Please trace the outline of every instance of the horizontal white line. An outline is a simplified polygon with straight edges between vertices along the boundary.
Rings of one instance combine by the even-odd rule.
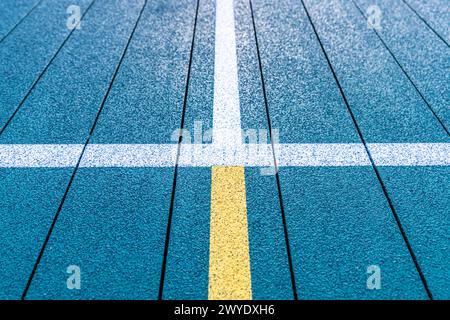
[[[0,167],[12,168],[19,167],[29,167],[33,168],[44,167],[75,167],[83,149],[83,145],[79,144],[0,144]]]
[[[177,149],[177,144],[91,144],[87,146],[79,167],[171,167],[175,165]],[[276,145],[275,150],[278,166],[306,167],[353,166],[370,166],[370,162],[363,145],[355,143],[347,144],[282,144]],[[231,146],[183,144],[180,153],[179,166],[184,167],[236,166],[245,166],[258,167],[273,166],[273,157],[271,145],[265,144],[260,145],[254,144]],[[75,167],[84,147],[80,144],[0,144],[0,168]],[[368,145],[372,158],[377,166],[450,166],[450,143],[375,143]]]
[[[422,143],[390,144],[379,143],[375,144],[369,144],[369,150],[376,165],[387,166],[423,166],[442,165],[446,166],[450,165],[450,143]]]

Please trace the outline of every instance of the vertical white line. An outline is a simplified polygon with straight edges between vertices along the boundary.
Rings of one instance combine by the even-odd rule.
[[[241,133],[240,105],[239,100],[237,62],[234,14],[233,0],[216,0],[215,53],[214,97],[213,120],[213,143],[226,147],[240,146],[242,142]]]

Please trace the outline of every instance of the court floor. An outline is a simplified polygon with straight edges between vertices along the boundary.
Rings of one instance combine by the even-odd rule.
[[[450,299],[450,5],[444,0],[1,0],[0,13],[0,299],[431,299]]]

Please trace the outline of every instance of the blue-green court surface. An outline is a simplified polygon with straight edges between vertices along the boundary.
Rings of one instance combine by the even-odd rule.
[[[0,2],[0,228],[0,299],[209,299],[214,289],[214,268],[212,232],[212,168],[219,166],[244,167],[245,220],[245,235],[250,266],[251,299],[450,299],[450,130],[450,54],[448,30],[442,26],[448,20],[447,1],[285,0],[131,0],[6,0]],[[235,146],[258,144],[270,151],[257,160],[228,161],[217,152],[185,164],[181,159],[192,156],[182,146],[216,147],[214,125],[230,125],[237,113],[243,141],[224,141]],[[81,20],[75,30],[67,27],[71,4],[80,7]],[[70,265],[80,268],[80,289],[70,287]],[[324,159],[331,150],[343,150],[343,160]],[[373,10],[382,12],[378,27],[369,24]],[[373,268],[382,276],[373,287]],[[235,260],[236,268],[244,267],[244,261]],[[216,38],[225,39],[227,44],[217,43]],[[100,146],[105,154],[94,151]]]

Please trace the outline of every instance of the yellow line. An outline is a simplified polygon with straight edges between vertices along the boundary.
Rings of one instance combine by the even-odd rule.
[[[252,300],[249,247],[244,167],[212,167],[211,210],[210,243],[209,282],[208,299],[213,300]]]

